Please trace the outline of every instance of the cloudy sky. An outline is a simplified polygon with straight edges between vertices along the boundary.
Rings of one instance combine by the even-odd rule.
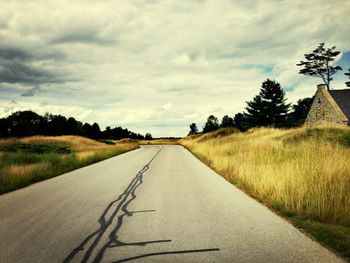
[[[285,91],[289,102],[295,102],[301,98],[313,95],[320,79],[299,75],[296,63],[303,59],[303,54],[312,51],[321,42],[325,42],[327,47],[335,45],[342,53],[337,63],[347,69],[350,65],[350,0],[295,0],[291,1],[221,0],[179,0],[81,1],[18,0],[14,1],[0,0],[0,117],[5,117],[15,111],[29,109],[41,114],[47,112],[74,117],[84,122],[98,122],[101,127],[119,125],[141,133],[151,132],[155,136],[182,136],[186,134],[190,123],[197,122],[200,128],[210,113],[220,118],[225,114],[232,115],[243,110],[247,101],[257,94],[262,81],[270,78],[280,82]],[[345,88],[345,70],[335,77],[333,88]]]

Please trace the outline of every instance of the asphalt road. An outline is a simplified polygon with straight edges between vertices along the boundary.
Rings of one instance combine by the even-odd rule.
[[[179,262],[343,262],[338,257],[307,237],[285,221],[220,177],[180,146],[145,146],[139,149],[25,188],[11,193],[0,196],[0,262]]]

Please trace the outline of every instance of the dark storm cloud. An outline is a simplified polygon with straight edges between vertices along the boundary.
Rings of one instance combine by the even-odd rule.
[[[23,92],[21,95],[21,96],[25,97],[29,97],[37,95],[41,90],[39,87],[36,87],[32,88]]]
[[[15,60],[13,59],[24,60],[28,60],[33,58],[33,56],[26,52],[19,49],[11,48],[0,48],[0,59]]]
[[[88,44],[105,45],[112,44],[116,42],[114,39],[103,37],[100,36],[99,33],[93,30],[86,30],[88,29],[80,31],[74,32],[66,32],[63,34],[59,36],[52,41],[54,43],[60,44],[65,43],[83,43]]]
[[[36,68],[28,64],[23,63],[15,61],[0,61],[0,83],[11,83],[32,84],[53,83],[62,82],[63,80],[48,71],[41,69]]]
[[[53,52],[54,51],[45,51],[40,48],[36,48],[35,50],[28,50],[19,48],[15,48],[4,46],[0,46],[0,60],[6,60],[27,61],[37,61],[50,59],[53,60],[61,60],[65,58],[63,54],[57,51]]]
[[[51,83],[64,82],[63,77],[56,74],[38,66],[34,66],[35,62],[39,62],[48,59],[52,59],[56,60],[64,56],[58,53],[46,54],[33,54],[27,51],[15,48],[8,48],[0,47],[0,83],[8,83],[15,84],[13,83],[28,84],[36,84]]]

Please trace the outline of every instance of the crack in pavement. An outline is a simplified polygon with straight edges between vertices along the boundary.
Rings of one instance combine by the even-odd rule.
[[[139,242],[127,243],[118,239],[118,233],[122,226],[123,222],[125,216],[131,216],[137,213],[155,212],[155,210],[149,210],[129,211],[128,206],[136,197],[135,191],[143,182],[143,175],[148,170],[151,163],[158,155],[162,149],[161,147],[152,158],[135,176],[121,195],[116,199],[110,202],[98,219],[99,224],[99,228],[84,238],[82,242],[69,253],[63,261],[63,263],[67,263],[71,262],[81,253],[85,251],[80,262],[84,263],[92,260],[91,262],[96,263],[101,262],[107,249],[124,246],[145,246],[148,244],[171,242],[171,240],[154,240]],[[208,249],[186,250],[151,253],[123,259],[115,262],[122,262],[144,257],[150,256],[172,254],[217,251],[221,249],[215,248]],[[93,258],[93,254],[107,230],[115,221],[116,224],[108,235],[108,239],[98,251],[96,252]],[[112,215],[107,216],[108,212]]]
[[[118,240],[117,232],[121,229],[123,222],[124,216],[130,216],[134,213],[152,212],[156,210],[137,211],[133,212],[127,210],[127,206],[136,198],[135,190],[143,183],[143,174],[148,170],[150,165],[160,152],[161,147],[152,158],[135,176],[121,195],[116,199],[110,202],[100,216],[98,221],[100,225],[99,228],[90,234],[75,248],[68,255],[63,261],[65,263],[71,262],[81,251],[85,250],[85,246],[90,242],[93,242],[88,246],[81,262],[87,262],[91,257],[93,252],[101,240],[106,231],[116,219],[117,223],[116,225],[110,233],[108,242],[98,251],[96,256],[92,262],[100,262],[106,249],[109,247],[126,246],[130,246],[135,245],[140,246],[144,246],[149,243],[165,242],[169,242],[172,240],[163,240],[149,241],[130,243],[125,243]],[[123,214],[117,217],[117,215],[121,210]],[[112,213],[108,218],[107,214],[112,211]],[[115,204],[116,208],[112,209]]]

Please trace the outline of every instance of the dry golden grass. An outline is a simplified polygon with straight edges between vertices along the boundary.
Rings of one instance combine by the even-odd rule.
[[[83,146],[74,147],[76,151],[76,155],[79,160],[82,160],[90,158],[95,156],[106,155],[112,155],[116,152],[124,152],[137,148],[137,144],[128,142],[126,143],[117,143],[114,145],[108,145],[104,144],[96,146],[87,146],[81,145]]]
[[[37,181],[43,180],[83,166],[91,164],[134,149],[138,147],[137,143],[133,142],[127,142],[112,144],[107,144],[99,142],[86,138],[78,136],[35,136],[18,139],[4,139],[0,140],[0,193],[4,193],[27,185]],[[21,148],[15,148],[18,143],[32,145],[47,145],[50,152],[45,152],[39,153],[30,151],[33,147],[25,151]],[[52,145],[66,146],[69,149],[63,153],[59,152],[55,152],[56,148],[52,147]],[[9,150],[8,146],[12,145],[14,150]]]
[[[77,152],[76,155],[79,160],[81,160],[89,158],[92,156],[96,154],[96,152],[94,151],[80,151],[82,152]]]
[[[118,142],[114,145],[104,144],[106,143],[96,141],[85,137],[69,135],[62,136],[35,136],[22,138],[18,140],[23,143],[40,144],[53,144],[64,145],[69,147],[75,151],[80,158],[89,157],[96,154],[108,151],[112,151],[118,149],[122,150],[128,148],[132,145],[135,146],[136,142],[134,141],[126,140]]]
[[[19,178],[18,177],[26,176],[30,176],[42,170],[48,169],[50,167],[50,163],[46,162],[41,163],[32,164],[24,165],[12,165],[3,169],[3,173],[7,176]]]
[[[325,128],[311,129],[302,128],[285,130],[268,128],[253,129],[245,133],[230,132],[223,137],[218,137],[214,133],[192,138],[188,137],[180,141],[186,147],[229,181],[233,182],[250,194],[271,206],[286,213],[304,216],[323,222],[350,225],[350,128]]]
[[[153,140],[142,140],[138,141],[138,144],[143,145],[174,145],[179,144],[179,140],[177,139],[155,139]]]
[[[105,144],[91,139],[79,136],[67,135],[63,135],[65,136],[35,136],[27,137],[19,139],[19,141],[23,143],[42,144],[57,144],[64,145],[72,147],[89,147],[100,146],[104,146]]]
[[[14,142],[16,140],[12,138],[8,138],[10,139],[0,139],[0,148],[4,148],[3,147],[8,145]]]

